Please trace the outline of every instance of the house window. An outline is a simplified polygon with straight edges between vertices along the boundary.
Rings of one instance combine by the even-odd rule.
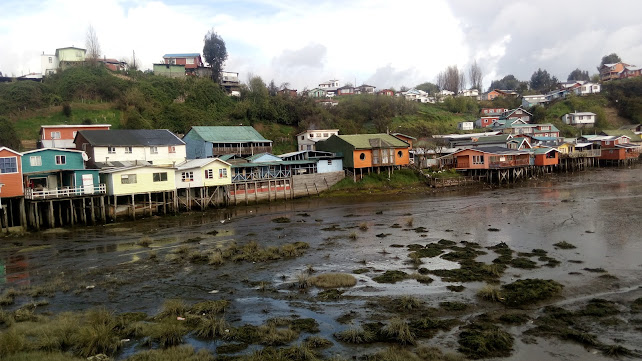
[[[328,160],[327,163],[328,166],[332,165],[332,160]]]
[[[49,64],[52,64],[52,57],[49,57],[48,60]]]
[[[227,178],[227,169],[223,168],[224,169],[219,169],[219,178]]]
[[[150,153],[153,154],[158,154],[158,147],[154,146],[153,146],[151,147],[150,148]]]
[[[61,133],[58,131],[53,131],[49,134],[51,134],[51,139],[61,139]]]
[[[66,156],[62,155],[56,155],[55,160],[56,165],[65,165],[66,163]]]
[[[77,131],[73,131],[73,133],[72,133],[74,140],[77,134]]]
[[[194,58],[187,58],[186,60],[186,64],[189,65],[193,65],[194,63]]]
[[[187,172],[182,172],[181,175],[182,182],[190,182],[194,181],[194,179],[193,172],[191,171]]]
[[[121,184],[135,184],[137,183],[137,179],[136,174],[124,174],[122,175],[121,176]]]
[[[473,156],[473,164],[484,164],[484,156],[482,155],[476,155],[478,156]]]
[[[167,177],[167,172],[160,172],[156,173],[153,173],[153,182],[162,182],[167,181],[168,175]]]
[[[328,138],[327,137],[329,136],[328,133],[324,133],[323,136],[324,137]]]
[[[610,141],[606,141],[605,144],[606,145],[610,145]]]
[[[398,154],[398,158],[402,158],[403,156],[403,151],[398,151],[397,156]]]
[[[41,156],[30,156],[30,166],[41,166],[42,164]]]
[[[205,172],[205,178],[208,179],[213,179],[213,170],[211,169],[206,169]]]
[[[116,148],[111,146],[109,146],[108,149],[108,154],[115,154],[116,152]]]
[[[18,171],[17,162],[17,157],[1,157],[0,160],[0,174],[15,173],[19,172]]]
[[[168,152],[171,153],[176,153],[176,147],[174,146],[168,146]]]
[[[359,159],[361,160],[365,160],[366,156],[365,153],[360,153]]]
[[[85,150],[86,152],[87,148],[88,143],[83,143],[81,147],[84,152]]]
[[[315,137],[314,136],[314,134],[312,133],[308,136],[311,138]]]
[[[125,147],[125,154],[132,154],[133,150],[133,149],[130,145],[129,147]]]
[[[303,140],[304,140],[304,136],[301,136],[300,139]]]

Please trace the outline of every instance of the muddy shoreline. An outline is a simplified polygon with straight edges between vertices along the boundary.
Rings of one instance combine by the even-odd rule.
[[[102,306],[115,313],[144,312],[153,325],[166,300],[179,299],[189,306],[206,300],[230,302],[220,317],[236,330],[244,325],[269,326],[270,319],[288,319],[274,329],[295,329],[286,342],[272,347],[284,349],[302,344],[313,335],[328,340],[331,346],[314,350],[320,359],[338,355],[347,359],[377,352],[396,345],[412,353],[424,346],[434,346],[445,352],[462,351],[461,334],[474,325],[493,325],[513,336],[512,351],[497,356],[509,360],[612,359],[599,345],[619,345],[634,353],[642,349],[641,322],[633,301],[641,297],[642,244],[637,236],[642,205],[642,169],[638,168],[599,169],[570,175],[563,174],[500,188],[475,187],[455,190],[315,198],[155,218],[93,227],[56,230],[1,239],[0,254],[5,270],[1,292],[15,291],[15,301],[1,307],[7,314],[33,304],[33,314],[45,319],[68,311],[79,313]],[[525,279],[553,280],[563,286],[560,292],[536,303],[517,307],[482,299],[477,293],[486,285],[500,287]],[[222,337],[198,338],[191,329],[182,341],[217,355],[248,355],[271,344],[254,337],[240,352],[218,353],[219,346],[243,343]],[[346,273],[356,278],[356,285],[333,292],[312,285],[300,286],[303,278],[327,273]],[[141,333],[111,355],[122,360],[159,345]],[[373,341],[359,345],[340,339],[340,332],[364,327],[375,334]],[[403,342],[387,333],[393,318],[408,323],[416,344]],[[491,279],[455,279],[447,271],[468,267],[478,275],[482,263],[490,267]],[[545,306],[555,306],[569,311],[568,324],[545,330],[546,318],[552,311]],[[511,250],[511,261],[493,263],[501,255],[489,248],[502,242]],[[388,271],[399,271],[409,275],[392,284],[374,281]],[[594,299],[606,300],[598,306],[609,311],[597,318],[584,311]],[[298,319],[314,319],[318,328],[297,331],[290,321]],[[524,314],[524,323],[504,324],[499,318],[508,314]],[[395,308],[403,296],[419,302],[414,310]],[[430,257],[441,240],[452,240],[455,244]],[[430,328],[412,322],[422,320],[440,321],[440,327]],[[304,241],[308,247],[294,253],[287,246]],[[565,240],[575,249],[562,249],[553,245]],[[410,256],[420,248],[429,246],[422,258]],[[219,261],[215,252],[231,254]],[[258,248],[241,251],[254,241]],[[281,216],[284,223],[274,222]]]

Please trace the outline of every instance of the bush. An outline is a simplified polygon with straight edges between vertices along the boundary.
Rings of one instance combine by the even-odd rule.
[[[332,288],[351,287],[355,285],[357,281],[355,277],[349,274],[343,273],[328,273],[315,276],[310,278],[309,281],[313,286],[324,288]]]
[[[62,112],[65,117],[70,118],[72,114],[72,110],[70,104],[68,103],[64,103],[62,107]]]

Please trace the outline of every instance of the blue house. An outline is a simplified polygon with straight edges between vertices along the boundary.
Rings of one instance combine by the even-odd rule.
[[[271,153],[272,149],[272,141],[266,139],[251,126],[193,126],[190,131],[182,138],[186,145],[186,151],[187,159],[198,159],[219,157],[230,154],[246,157],[261,153]]]
[[[99,171],[95,169],[85,169],[86,154],[82,151],[52,148],[44,148],[23,153],[22,162],[23,176],[26,187],[25,192],[25,198],[32,199],[57,198],[87,194],[104,193],[104,186],[99,184]]]

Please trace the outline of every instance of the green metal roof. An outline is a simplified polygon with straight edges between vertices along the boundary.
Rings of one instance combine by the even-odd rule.
[[[539,148],[533,148],[528,150],[535,154],[544,154],[548,153],[552,151],[558,151],[557,149],[548,147],[543,147]]]
[[[389,134],[357,134],[355,135],[335,135],[339,138],[353,146],[356,149],[388,148],[408,147],[409,144]]]
[[[204,140],[210,142],[273,142],[266,139],[251,126],[193,126],[190,131],[194,131]]]
[[[503,134],[505,135],[488,136],[484,136],[477,138],[476,144],[494,143],[501,142],[506,142],[511,136],[511,134]]]
[[[640,140],[641,136],[637,134],[636,135],[633,131],[626,129],[620,129],[616,130],[604,130],[601,132],[609,136],[626,136],[633,140]]]
[[[274,165],[291,165],[308,164],[312,164],[317,162],[314,160],[292,160],[290,161],[267,162],[255,163],[246,163],[232,164],[231,168],[238,168],[259,167],[264,167]]]

